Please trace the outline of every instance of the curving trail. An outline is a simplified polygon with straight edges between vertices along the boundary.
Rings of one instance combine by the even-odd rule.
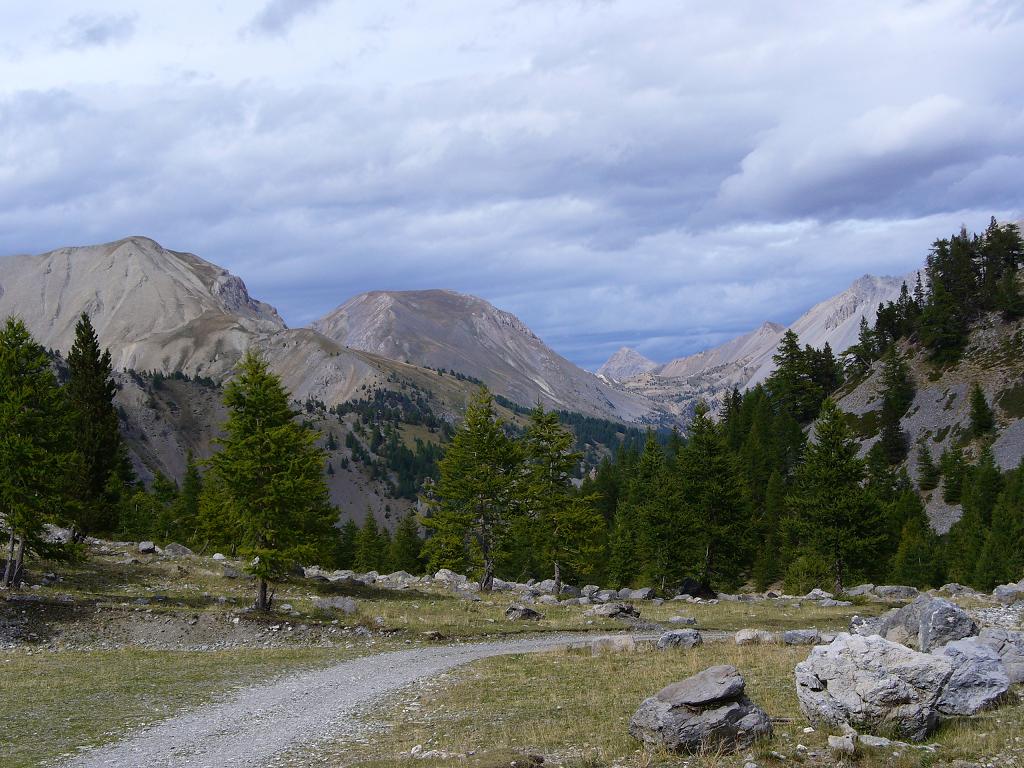
[[[343,662],[327,668],[288,675],[270,684],[245,688],[228,699],[175,716],[109,745],[81,754],[62,764],[67,768],[94,768],[114,766],[121,768],[229,768],[262,766],[287,749],[359,731],[357,715],[368,703],[414,682],[428,678],[465,663],[492,656],[538,651],[596,639],[597,635],[561,634],[549,637],[535,637],[506,641],[421,648],[377,654]]]

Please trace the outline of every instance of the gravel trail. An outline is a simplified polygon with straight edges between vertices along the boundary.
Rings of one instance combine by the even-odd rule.
[[[288,675],[272,683],[243,689],[224,702],[213,703],[157,723],[122,740],[82,754],[62,764],[67,768],[97,768],[104,766],[151,768],[215,768],[252,767],[265,765],[288,748],[359,732],[360,725],[356,714],[369,703],[414,682],[436,675],[457,666],[486,657],[543,650],[596,639],[598,635],[561,634],[506,641],[420,648],[382,653],[346,661],[327,668]]]

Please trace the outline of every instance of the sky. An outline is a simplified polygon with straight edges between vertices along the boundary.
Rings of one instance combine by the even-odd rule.
[[[33,253],[141,234],[226,267],[243,278],[254,296],[276,305],[290,326],[302,326],[363,290],[449,288],[478,295],[516,314],[562,355],[591,370],[624,344],[660,361],[697,351],[772,320],[787,323],[863,274],[904,274],[920,264],[934,238],[1024,212],[1024,3],[996,0],[766,2],[755,0],[714,3],[679,0],[178,0],[174,3],[67,0],[0,2],[0,254]]]

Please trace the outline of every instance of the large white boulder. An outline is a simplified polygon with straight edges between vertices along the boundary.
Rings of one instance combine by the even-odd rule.
[[[843,729],[882,734],[894,734],[910,740],[922,740],[936,728],[940,714],[938,705],[944,686],[953,673],[953,667],[946,659],[918,652],[876,635],[862,636],[841,633],[830,645],[814,647],[807,659],[796,666],[796,689],[801,710],[812,723],[821,723]]]
[[[995,628],[985,628],[980,631],[979,640],[992,648],[1001,658],[1011,683],[1024,683],[1024,632]]]
[[[1010,683],[1005,667],[997,652],[978,638],[973,637],[954,641],[933,650],[932,654],[950,662],[954,672],[945,685],[939,699],[938,706],[940,713],[945,716],[970,716],[993,706],[1007,693]]]

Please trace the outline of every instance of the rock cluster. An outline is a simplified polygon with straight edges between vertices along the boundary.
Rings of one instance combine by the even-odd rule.
[[[709,668],[685,680],[671,684],[643,702],[631,718],[629,728],[630,734],[650,747],[692,753],[707,750],[731,751],[748,747],[758,739],[773,734],[769,716],[746,697],[744,680],[734,666],[721,665]]]
[[[850,631],[861,636],[878,635],[888,640],[925,651],[929,651],[948,642],[977,634],[979,628],[965,611],[949,601],[927,595],[921,595],[911,603],[874,619],[853,618]]]

